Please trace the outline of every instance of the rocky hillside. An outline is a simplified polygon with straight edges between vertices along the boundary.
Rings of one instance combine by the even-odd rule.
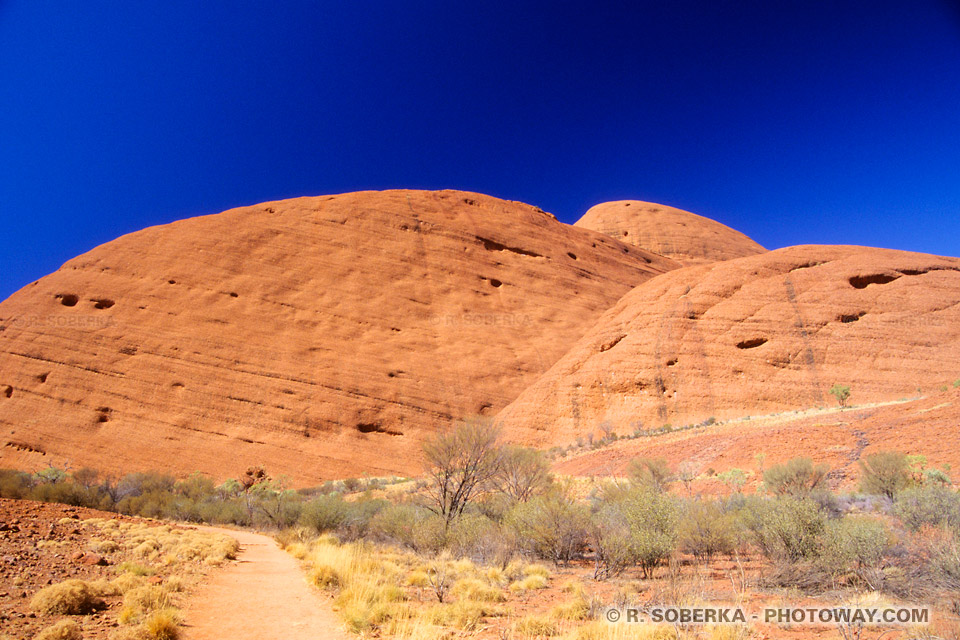
[[[674,271],[641,285],[622,298],[562,359],[497,417],[515,433],[538,445],[565,444],[597,430],[606,421],[621,433],[668,424],[678,426],[702,421],[837,404],[829,391],[836,382],[851,386],[853,403],[893,400],[949,384],[960,377],[960,259],[861,247],[800,246],[718,263]]]
[[[696,214],[660,204],[639,201],[628,200],[603,203],[592,207],[575,223],[577,227],[594,230],[635,246],[676,260],[686,266],[705,264],[763,253],[765,249],[747,236],[718,222]]]
[[[553,216],[531,206],[465,192],[386,191],[271,202],[151,228],[127,235],[67,262],[60,270],[22,289],[0,306],[0,465],[32,469],[49,465],[92,466],[114,472],[152,468],[184,473],[200,470],[224,479],[258,463],[300,485],[367,472],[375,475],[417,472],[421,439],[454,420],[470,414],[495,414],[548,369],[619,297],[653,276],[678,267],[676,262],[592,231],[561,224]]]

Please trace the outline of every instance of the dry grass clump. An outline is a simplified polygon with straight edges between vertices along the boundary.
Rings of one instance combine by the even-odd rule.
[[[122,573],[122,574],[109,583],[122,595],[138,587],[142,586],[145,582],[141,576],[134,573]]]
[[[466,631],[474,631],[486,617],[494,617],[503,615],[503,611],[486,603],[476,602],[465,600],[460,600],[447,604],[435,604],[422,613],[423,620],[431,624],[444,627],[451,627]]]
[[[585,597],[579,596],[572,600],[558,605],[551,610],[550,615],[553,619],[560,621],[582,621],[588,619],[591,607],[589,602]]]
[[[82,640],[82,634],[80,626],[74,620],[62,620],[41,631],[35,638],[35,640]]]
[[[517,621],[514,625],[514,633],[522,637],[529,637],[533,638],[554,636],[559,634],[559,630],[556,624],[548,618],[541,616],[527,616]]]
[[[64,582],[48,586],[40,590],[31,601],[31,608],[37,613],[45,615],[55,614],[68,615],[86,615],[102,608],[106,605],[95,589],[88,583],[82,580],[72,579]]]
[[[170,605],[170,599],[166,590],[159,586],[151,585],[146,585],[135,588],[127,592],[124,596],[123,600],[124,608],[130,610],[136,615],[144,614],[150,612],[166,608]]]
[[[510,591],[515,593],[532,590],[542,589],[548,587],[548,581],[546,577],[538,574],[528,575],[526,578],[511,583],[509,587]]]
[[[661,625],[635,624],[611,624],[599,621],[585,624],[573,629],[562,636],[562,640],[675,640],[679,638],[677,630],[673,626]]]
[[[179,630],[180,617],[176,610],[169,608],[165,608],[160,610],[154,611],[148,615],[142,624],[141,627],[146,637],[150,640],[178,640],[180,635]]]
[[[479,602],[491,603],[504,602],[506,598],[501,589],[491,586],[476,578],[463,578],[454,583],[451,592],[455,597]]]

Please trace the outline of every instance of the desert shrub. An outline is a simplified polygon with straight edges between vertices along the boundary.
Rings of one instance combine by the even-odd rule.
[[[299,521],[301,525],[308,527],[319,533],[335,531],[346,522],[349,516],[350,506],[337,495],[324,495],[311,500],[303,505]]]
[[[734,517],[725,511],[720,503],[713,501],[701,501],[689,502],[679,523],[679,538],[681,548],[701,561],[708,560],[717,553],[729,554],[733,552],[737,542]]]
[[[830,522],[826,529],[820,561],[822,568],[828,573],[834,575],[851,574],[861,583],[873,590],[881,589],[883,581],[882,565],[886,554],[890,551],[894,540],[891,532],[887,525],[874,518],[851,516]]]
[[[739,493],[747,482],[747,477],[746,472],[737,468],[733,468],[718,474],[717,478],[721,480],[733,493]]]
[[[900,452],[888,451],[882,451],[867,456],[865,460],[859,460],[861,470],[860,489],[863,493],[885,495],[892,499],[901,491],[911,485],[910,461],[908,456]]]
[[[0,469],[0,497],[15,499],[24,499],[29,495],[32,485],[32,479],[30,474],[18,471],[7,469]]]
[[[498,469],[494,475],[492,483],[496,490],[514,500],[522,502],[527,501],[535,495],[543,493],[547,490],[552,482],[549,462],[542,452],[532,448],[509,446],[503,448]]]
[[[806,559],[813,559],[818,553],[826,527],[826,516],[817,504],[809,498],[801,499],[790,497],[784,497],[776,500],[754,502],[748,507],[749,521],[747,525],[755,534],[755,542],[767,558],[776,563],[793,563]]]
[[[630,527],[623,509],[617,504],[601,504],[592,517],[591,540],[594,551],[594,580],[604,580],[619,575],[628,567],[636,563],[636,558],[633,551]]]
[[[628,471],[631,481],[637,486],[660,492],[667,491],[674,478],[674,474],[665,459],[661,458],[656,459],[640,457],[631,461]]]
[[[939,484],[926,487],[906,489],[898,494],[894,503],[893,512],[909,529],[916,531],[925,525],[934,526],[943,526],[960,533],[960,493]]]
[[[502,526],[479,512],[465,514],[451,523],[446,540],[447,546],[456,557],[468,557],[480,563],[503,567],[516,555],[520,546],[515,531],[511,528]]]
[[[447,539],[446,522],[444,518],[422,507],[406,504],[390,505],[378,512],[371,522],[370,531],[374,537],[407,547],[419,553],[437,553],[445,547]]]
[[[621,507],[631,532],[631,550],[645,577],[652,577],[655,568],[673,553],[677,544],[679,509],[678,501],[673,496],[646,489],[638,489],[630,492],[622,501]]]
[[[44,587],[31,600],[31,609],[40,614],[47,615],[55,614],[76,615],[85,615],[103,608],[105,604],[95,589],[88,583],[81,580],[74,579]]]
[[[815,464],[808,458],[799,457],[790,460],[785,463],[773,466],[764,472],[763,477],[766,488],[777,495],[806,496],[823,487],[829,469],[826,464]]]
[[[375,516],[382,510],[392,503],[383,499],[363,499],[358,501],[347,503],[349,507],[347,518],[338,528],[337,534],[339,538],[346,541],[359,540],[368,536],[371,532],[371,524]]]
[[[586,507],[578,503],[561,490],[557,489],[548,494],[536,497],[527,502],[517,504],[506,517],[506,524],[515,531],[519,540],[537,557],[550,560],[557,564],[566,564],[571,560],[580,556],[586,544],[589,531],[589,517]]]
[[[74,620],[62,620],[45,629],[35,636],[35,640],[82,640],[82,634],[80,626]]]

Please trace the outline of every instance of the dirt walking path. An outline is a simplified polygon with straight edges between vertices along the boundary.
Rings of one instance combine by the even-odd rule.
[[[348,640],[349,636],[343,629],[328,600],[309,586],[296,560],[279,548],[273,539],[256,533],[208,527],[197,528],[226,534],[236,538],[242,547],[237,562],[215,572],[191,597],[184,612],[184,635],[187,640],[314,640],[320,638],[335,640]]]

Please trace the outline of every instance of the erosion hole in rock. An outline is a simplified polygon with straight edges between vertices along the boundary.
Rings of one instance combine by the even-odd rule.
[[[502,286],[503,282],[499,280],[492,277],[489,281],[490,285],[494,287],[494,288],[498,288]]]
[[[570,258],[574,260],[578,260],[577,256],[573,253],[571,252],[567,252],[567,254]]]
[[[622,237],[626,237],[630,234],[629,233],[628,231],[623,231],[622,235],[624,236]]]
[[[177,284],[176,280],[170,279],[169,281],[168,279],[168,284],[173,285]]]
[[[175,382],[171,384],[171,387],[175,389],[181,389],[186,388],[184,384],[180,382]]]
[[[13,387],[8,385],[4,387],[3,395],[7,398],[11,398],[13,394]]]
[[[674,359],[669,360],[666,364],[667,367],[672,367],[678,364],[678,359],[674,358]]]
[[[115,301],[110,299],[102,298],[97,299],[91,299],[92,302],[94,302],[94,307],[97,309],[108,309],[115,305]]]
[[[886,284],[898,279],[901,275],[877,274],[861,276],[854,276],[849,279],[849,283],[856,289],[863,289],[870,285],[875,284],[879,285]]]
[[[402,432],[390,429],[378,423],[365,423],[361,422],[356,425],[356,429],[360,432],[365,434],[372,433],[381,433],[393,436],[403,436]]]
[[[764,338],[754,338],[739,342],[737,345],[737,349],[752,349],[760,346],[768,342],[768,339]]]
[[[234,298],[238,298],[238,293],[234,292],[230,292],[229,295],[230,297]]]
[[[865,312],[860,312],[856,314],[844,314],[839,316],[840,323],[852,323],[857,321],[867,314]]]
[[[56,296],[60,301],[63,306],[70,307],[74,307],[79,301],[79,297],[75,295],[71,294],[60,294]]]
[[[470,198],[464,198],[463,201],[466,204],[470,206],[478,206],[478,202]]]
[[[50,372],[46,372],[41,374],[37,375],[37,379],[41,384],[46,383],[49,373]]]

